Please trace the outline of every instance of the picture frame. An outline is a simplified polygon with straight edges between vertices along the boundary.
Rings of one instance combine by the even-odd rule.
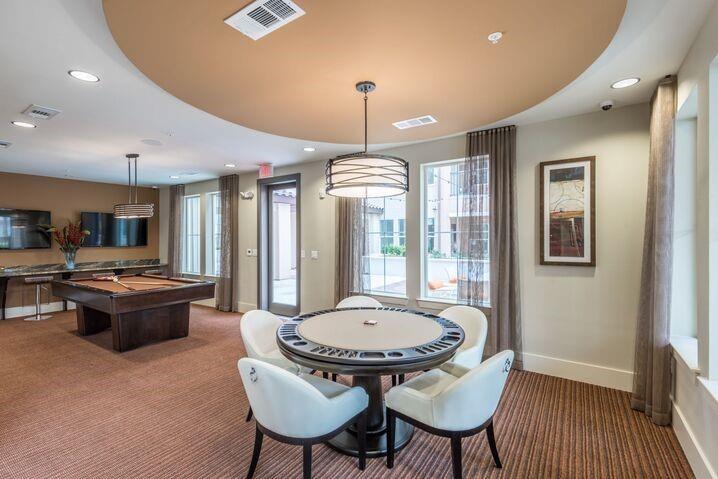
[[[539,163],[540,215],[539,233],[540,237],[540,264],[544,265],[596,267],[596,213],[595,190],[596,179],[595,168],[595,156],[591,156],[543,162]]]

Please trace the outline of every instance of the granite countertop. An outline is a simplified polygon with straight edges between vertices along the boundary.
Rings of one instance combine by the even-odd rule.
[[[69,272],[81,272],[110,270],[126,268],[153,266],[166,266],[166,263],[160,263],[160,259],[139,259],[136,260],[101,261],[77,263],[74,269],[68,269],[64,263],[31,265],[23,265],[4,267],[0,267],[0,277],[13,277],[52,274],[57,274]]]

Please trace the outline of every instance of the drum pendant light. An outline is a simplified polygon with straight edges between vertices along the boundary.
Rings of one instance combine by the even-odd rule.
[[[144,218],[154,217],[154,204],[138,203],[137,165],[138,154],[132,153],[126,155],[128,162],[128,177],[129,199],[127,204],[116,204],[114,207],[114,217],[121,219]],[[134,160],[134,187],[132,181],[132,164]],[[134,191],[134,200],[133,198]]]
[[[356,89],[364,95],[364,152],[349,154],[336,157],[328,161],[325,168],[326,192],[332,196],[356,198],[372,198],[396,196],[408,191],[408,164],[404,159],[392,156],[367,153],[367,108],[368,94],[376,88],[375,83],[368,81],[364,81],[356,84]]]

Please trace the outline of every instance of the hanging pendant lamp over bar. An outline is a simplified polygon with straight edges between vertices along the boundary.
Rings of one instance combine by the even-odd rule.
[[[403,159],[398,157],[367,153],[367,108],[368,94],[376,88],[375,83],[368,81],[357,83],[356,89],[364,95],[364,152],[349,154],[336,157],[328,161],[325,168],[326,192],[331,195],[339,197],[362,198],[368,198],[387,197],[399,195],[408,191],[408,163]]]
[[[138,154],[133,153],[125,155],[128,161],[128,178],[129,198],[127,204],[116,204],[114,207],[114,217],[119,219],[148,218],[154,216],[154,205],[147,203],[138,203],[138,197],[137,174],[137,164]],[[134,161],[134,187],[132,180],[132,165]]]

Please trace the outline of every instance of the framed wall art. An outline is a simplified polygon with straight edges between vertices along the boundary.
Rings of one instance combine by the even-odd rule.
[[[544,162],[540,163],[540,265],[596,266],[595,157],[578,158]]]

